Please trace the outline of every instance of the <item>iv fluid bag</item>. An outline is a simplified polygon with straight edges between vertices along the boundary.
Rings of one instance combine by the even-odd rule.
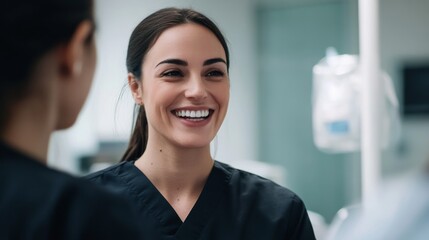
[[[315,145],[322,151],[334,153],[351,152],[360,150],[361,140],[361,84],[362,80],[359,73],[359,61],[357,56],[353,55],[343,55],[329,54],[328,51],[327,57],[321,60],[318,64],[313,67],[313,132]],[[384,81],[385,94],[385,102],[382,115],[382,145],[385,147],[399,140],[399,131],[400,127],[399,120],[398,101],[391,81],[387,74],[383,74],[379,77]]]

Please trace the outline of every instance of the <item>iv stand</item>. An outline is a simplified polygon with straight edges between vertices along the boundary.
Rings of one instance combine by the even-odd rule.
[[[369,199],[374,196],[378,189],[380,184],[381,141],[381,113],[383,108],[382,103],[383,89],[383,83],[381,78],[379,44],[379,22],[378,18],[379,0],[359,0],[359,41],[361,68],[363,82],[362,89],[362,120],[361,124],[362,130],[361,154],[362,188],[362,203],[364,210],[368,205]]]

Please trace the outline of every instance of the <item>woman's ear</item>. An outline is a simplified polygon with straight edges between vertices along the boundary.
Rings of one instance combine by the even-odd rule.
[[[134,100],[137,105],[143,105],[142,90],[141,83],[132,73],[128,73],[128,85],[130,89],[133,96]]]
[[[88,20],[85,20],[78,25],[69,42],[66,43],[62,48],[60,59],[61,72],[65,78],[78,76],[82,73],[84,61],[85,53],[88,44],[87,39],[90,38],[93,33],[93,23]]]

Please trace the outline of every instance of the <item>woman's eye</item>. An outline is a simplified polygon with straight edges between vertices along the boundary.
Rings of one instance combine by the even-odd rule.
[[[222,71],[214,70],[209,72],[205,75],[208,77],[223,77],[224,75],[224,73]]]
[[[163,78],[164,77],[182,77],[183,75],[181,71],[175,70],[171,70],[173,71],[169,71],[162,73]]]

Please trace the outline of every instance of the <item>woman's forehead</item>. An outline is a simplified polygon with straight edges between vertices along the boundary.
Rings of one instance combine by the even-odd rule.
[[[156,62],[171,58],[176,59],[182,59],[188,61],[204,61],[211,58],[221,58],[226,60],[225,52],[222,45],[215,35],[215,34],[205,27],[194,23],[190,23],[186,24],[182,24],[168,29],[163,32],[156,41],[146,55],[144,62],[148,63],[152,61]]]

